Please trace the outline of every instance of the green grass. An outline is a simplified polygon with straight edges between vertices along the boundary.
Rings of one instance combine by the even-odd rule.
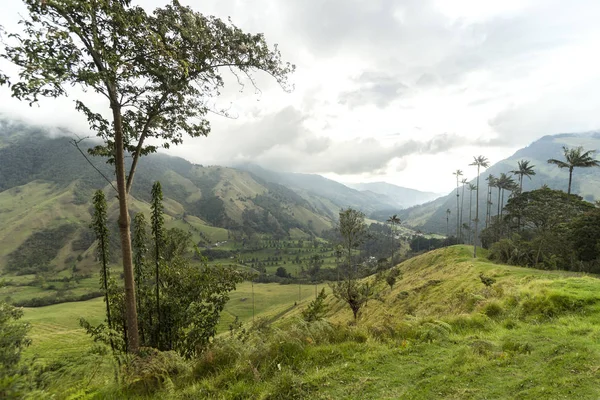
[[[30,358],[34,356],[45,361],[50,361],[62,357],[71,357],[80,354],[91,346],[92,341],[79,326],[79,319],[83,317],[93,324],[97,324],[104,319],[104,305],[102,297],[86,301],[60,304],[36,308],[25,308],[23,320],[31,325],[30,337],[33,344],[26,350],[25,357]]]
[[[467,246],[454,246],[425,254],[398,265],[402,275],[392,290],[383,283],[378,283],[379,300],[370,300],[355,325],[348,307],[329,296],[329,322],[306,324],[296,319],[314,295],[313,286],[302,286],[298,305],[298,285],[254,284],[255,320],[274,322],[269,327],[259,323],[259,329],[242,338],[220,335],[211,349],[198,359],[191,361],[192,372],[181,376],[150,397],[156,398],[378,399],[600,399],[600,281],[595,277],[557,271],[543,271],[493,264],[486,260],[484,250],[474,261]],[[81,351],[91,345],[76,325],[77,315],[83,313],[102,318],[102,300],[25,310],[25,318],[32,323],[34,343],[25,356],[41,352],[48,358],[74,355],[74,346]],[[252,321],[252,285],[244,282],[231,297],[219,329],[222,333],[236,314],[244,321]],[[114,398],[130,396],[131,392],[120,392],[114,384],[102,385],[95,381],[86,388],[91,396]],[[497,281],[487,288],[479,278],[480,272]],[[58,382],[49,391],[63,398]],[[109,381],[107,369],[101,379]],[[72,347],[60,339],[66,337]],[[69,385],[81,385],[70,379]]]

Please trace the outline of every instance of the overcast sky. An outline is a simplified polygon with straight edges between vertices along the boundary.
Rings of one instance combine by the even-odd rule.
[[[218,104],[230,108],[236,119],[211,116],[212,132],[209,137],[190,140],[168,152],[197,163],[229,165],[247,160],[268,168],[295,172],[318,173],[343,182],[385,181],[403,186],[437,192],[449,191],[456,183],[452,171],[462,168],[467,178],[473,178],[476,170],[468,165],[474,155],[486,155],[493,163],[546,134],[586,131],[600,128],[600,1],[594,0],[405,0],[221,0],[181,1],[198,11],[224,18],[230,16],[235,24],[249,32],[263,32],[270,43],[278,43],[284,59],[298,66],[292,80],[296,89],[289,95],[267,77],[259,77],[260,94],[248,87],[241,93],[235,82],[226,89]],[[73,99],[45,101],[34,110],[9,98],[7,89],[0,89],[0,113],[85,131],[86,121],[74,111]],[[22,8],[18,0],[10,0],[0,15],[0,23],[8,31],[14,30]],[[149,9],[166,4],[159,0],[144,0],[143,5]]]

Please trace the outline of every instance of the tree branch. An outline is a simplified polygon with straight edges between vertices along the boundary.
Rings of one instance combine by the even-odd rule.
[[[72,139],[71,139],[69,143],[75,147],[81,154],[90,165],[107,181],[114,190],[118,193],[117,189],[116,189],[111,180],[110,180],[93,164],[79,146],[79,143],[86,139],[90,138],[88,137],[81,138],[77,137],[78,140]]]

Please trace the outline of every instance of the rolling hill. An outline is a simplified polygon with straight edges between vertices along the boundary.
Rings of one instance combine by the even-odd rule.
[[[71,144],[69,138],[58,136],[52,137],[42,129],[18,123],[3,121],[0,125],[0,242],[0,269],[23,273],[67,268],[73,266],[84,269],[93,263],[93,236],[88,226],[91,218],[90,202],[94,190],[103,189],[108,193],[111,220],[116,224],[116,200],[111,187]],[[318,235],[324,230],[333,228],[334,204],[328,214],[313,205],[327,200],[299,194],[283,185],[266,181],[249,172],[226,167],[194,165],[183,159],[162,154],[155,154],[141,159],[132,190],[131,212],[149,211],[150,189],[154,181],[161,181],[168,224],[192,231],[198,244],[203,245],[227,239],[230,231],[243,231],[247,233],[268,233],[275,236],[286,237],[290,235]],[[98,158],[90,158],[91,162],[107,177],[112,177],[111,167]]]
[[[385,196],[395,201],[397,207],[407,208],[426,203],[434,200],[443,195],[431,192],[425,192],[395,185],[384,182],[373,182],[371,183],[366,183],[348,184],[348,186],[363,192],[367,191]]]

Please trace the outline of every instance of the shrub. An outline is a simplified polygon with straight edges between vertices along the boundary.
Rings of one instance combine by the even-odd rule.
[[[483,310],[482,310],[484,314],[491,318],[497,318],[501,316],[504,312],[504,310],[502,306],[499,302],[495,301],[492,301],[484,305]]]
[[[325,299],[327,298],[327,294],[325,293],[325,289],[323,288],[315,300],[311,301],[305,310],[302,311],[302,316],[307,322],[311,322],[320,320],[324,318],[328,310],[327,304],[325,304]]]
[[[141,348],[139,353],[131,358],[125,365],[123,369],[123,382],[127,390],[140,393],[150,394],[157,390],[172,386],[172,378],[185,373],[189,372],[189,365],[185,362],[183,358],[173,351],[162,352],[152,348]]]

